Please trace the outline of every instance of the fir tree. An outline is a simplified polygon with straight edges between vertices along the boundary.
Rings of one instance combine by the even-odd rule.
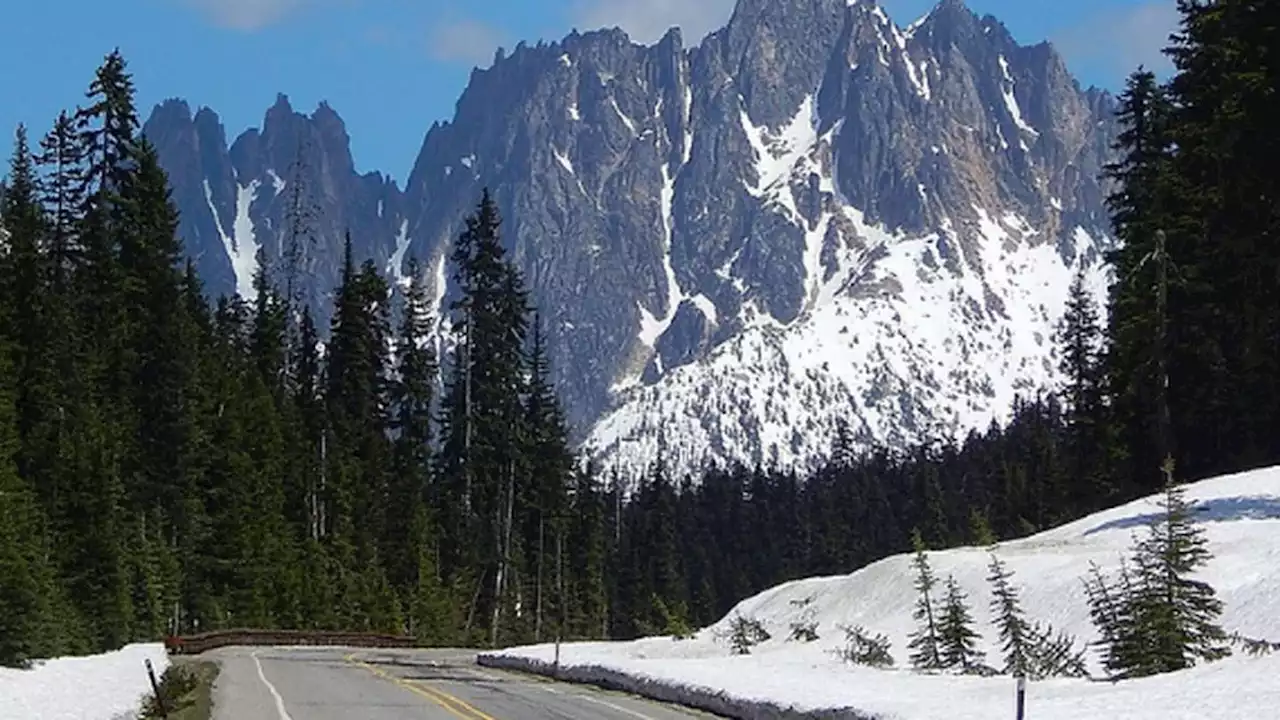
[[[944,667],[961,669],[965,673],[973,673],[982,671],[984,654],[976,648],[976,643],[981,636],[973,629],[973,620],[964,594],[960,589],[953,576],[949,576],[947,582],[947,591],[938,625],[938,639],[940,659]]]
[[[1201,661],[1215,661],[1231,654],[1226,634],[1216,621],[1223,608],[1211,585],[1192,576],[1211,559],[1203,529],[1196,526],[1182,489],[1173,482],[1173,460],[1167,460],[1164,469],[1167,480],[1161,515],[1149,526],[1147,537],[1135,545],[1132,562],[1136,570],[1131,582],[1125,574],[1121,593],[1115,593],[1097,573],[1094,577],[1091,595],[1091,612],[1103,638],[1106,667],[1117,677],[1134,677],[1186,669]]]
[[[1031,629],[1023,614],[1016,590],[1010,583],[1013,575],[998,557],[992,554],[987,581],[991,583],[993,596],[991,608],[999,634],[1003,656],[1003,666],[1000,673],[1027,677],[1031,668]]]
[[[1097,310],[1086,286],[1085,265],[1081,263],[1070,287],[1067,305],[1058,337],[1061,354],[1060,369],[1066,382],[1062,390],[1069,435],[1067,450],[1070,456],[1069,488],[1063,497],[1053,499],[1063,515],[1070,516],[1095,509],[1106,497],[1105,478],[1108,468],[1104,460],[1109,444],[1107,420],[1104,415],[1105,408],[1101,353],[1101,331]]]
[[[915,587],[918,597],[913,617],[917,624],[916,630],[911,634],[908,647],[911,651],[910,660],[913,667],[930,670],[944,668],[946,664],[943,655],[943,647],[940,629],[935,617],[935,604],[932,594],[937,582],[929,564],[924,543],[918,531],[913,534],[912,541],[915,553],[913,564],[916,574]]]
[[[409,531],[415,522],[429,522],[428,489],[431,473],[431,453],[433,438],[432,414],[437,367],[434,349],[430,342],[430,316],[426,291],[417,261],[411,261],[409,267],[410,284],[407,290],[401,323],[396,339],[396,375],[391,385],[390,400],[394,415],[392,427],[396,434],[386,534],[383,540],[383,554],[389,567],[391,583],[399,590],[407,592],[422,587],[422,581],[417,578],[421,571],[423,552],[435,553],[435,548],[419,548],[405,539],[416,537]],[[429,571],[439,574],[434,560]]]

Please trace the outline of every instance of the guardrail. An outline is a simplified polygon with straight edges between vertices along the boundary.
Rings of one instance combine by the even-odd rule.
[[[414,637],[360,632],[293,630],[268,630],[235,629],[208,632],[184,636],[170,636],[165,639],[166,650],[172,655],[192,655],[227,646],[270,646],[279,645],[302,646],[332,646],[390,648],[400,648],[415,647],[417,643]]]

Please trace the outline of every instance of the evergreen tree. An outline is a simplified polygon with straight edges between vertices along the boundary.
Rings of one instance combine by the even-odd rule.
[[[436,464],[442,493],[440,506],[449,509],[443,527],[445,546],[453,551],[442,562],[447,578],[469,576],[474,584],[465,627],[468,633],[487,620],[489,643],[496,644],[505,609],[514,605],[517,585],[510,576],[520,549],[514,542],[515,490],[517,474],[525,471],[522,452],[526,434],[521,396],[524,390],[525,351],[529,309],[521,275],[506,257],[499,235],[500,219],[496,203],[486,189],[475,213],[466,219],[466,229],[459,237],[453,252],[454,281],[462,296],[452,305],[455,332],[460,338],[452,363],[454,369],[442,403],[440,456]]]
[[[525,399],[526,449],[528,479],[521,491],[522,504],[528,508],[523,523],[523,540],[527,560],[524,574],[529,580],[529,593],[534,599],[534,641],[542,640],[545,617],[560,617],[559,594],[551,591],[558,564],[557,541],[563,537],[567,513],[568,491],[573,471],[573,458],[569,445],[567,425],[551,382],[545,334],[535,314],[533,339],[528,361],[528,381]]]
[[[1110,288],[1108,382],[1118,416],[1122,419],[1121,442],[1129,452],[1131,467],[1142,468],[1169,451],[1171,430],[1163,415],[1168,406],[1161,366],[1167,367],[1167,352],[1162,340],[1167,324],[1155,309],[1157,296],[1163,291],[1159,274],[1168,247],[1157,242],[1173,223],[1169,216],[1170,104],[1166,90],[1158,85],[1152,72],[1141,69],[1131,76],[1121,97],[1118,117],[1123,129],[1115,147],[1121,158],[1105,169],[1118,188],[1108,199],[1119,247],[1107,257],[1114,270],[1115,281]],[[1154,487],[1154,479],[1139,484],[1139,488]]]
[[[976,648],[976,643],[980,636],[973,628],[973,620],[964,594],[960,589],[953,576],[949,576],[947,582],[947,592],[938,623],[938,634],[939,654],[943,666],[949,668],[958,668],[967,674],[982,671],[984,654]]]
[[[1032,665],[1031,629],[1023,614],[1016,590],[1010,583],[1013,575],[998,557],[992,554],[987,581],[991,583],[993,596],[991,607],[1001,643],[1003,662],[1001,673],[1024,677],[1029,676]]]
[[[1101,353],[1101,331],[1097,310],[1086,286],[1085,266],[1082,262],[1072,282],[1066,309],[1058,337],[1061,354],[1060,368],[1066,381],[1062,390],[1069,436],[1067,451],[1070,458],[1069,478],[1070,486],[1064,497],[1054,499],[1063,517],[1072,516],[1096,509],[1106,496],[1106,477],[1109,469],[1105,459],[1110,446],[1105,408]]]
[[[430,572],[438,577],[438,568],[434,560],[435,547],[420,547],[405,541],[416,536],[410,531],[415,523],[429,523],[428,493],[431,474],[431,453],[433,438],[432,415],[437,368],[434,349],[430,342],[430,310],[422,275],[415,260],[409,264],[410,283],[407,290],[401,323],[396,340],[396,375],[391,387],[390,399],[394,412],[393,430],[396,434],[386,533],[383,539],[383,555],[388,565],[391,582],[401,592],[420,592],[424,585],[418,575],[422,572],[424,552],[431,556]]]
[[[913,534],[912,541],[915,555],[913,563],[916,573],[915,588],[918,594],[917,602],[913,617],[917,623],[917,629],[911,634],[908,647],[911,651],[910,661],[914,667],[921,669],[939,669],[946,666],[943,654],[943,640],[940,635],[940,629],[935,617],[935,604],[932,594],[937,582],[928,561],[925,545],[918,531]]]
[[[1172,459],[1164,465],[1167,481],[1161,515],[1150,525],[1147,536],[1135,546],[1132,562],[1136,570],[1131,582],[1125,574],[1122,592],[1117,593],[1096,573],[1091,590],[1091,613],[1098,625],[1106,653],[1105,664],[1112,673],[1124,678],[1176,671],[1190,667],[1198,661],[1214,661],[1230,654],[1226,633],[1216,621],[1223,607],[1211,586],[1192,575],[1212,558],[1202,529],[1196,526],[1181,487],[1174,483]]]

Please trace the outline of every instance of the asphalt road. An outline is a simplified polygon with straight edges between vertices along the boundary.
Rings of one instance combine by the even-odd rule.
[[[702,713],[590,687],[559,683],[543,678],[482,668],[475,664],[475,653],[461,650],[389,650],[266,647],[260,648],[225,648],[205,654],[220,663],[221,671],[214,687],[214,720],[635,720],[685,720],[713,717]]]

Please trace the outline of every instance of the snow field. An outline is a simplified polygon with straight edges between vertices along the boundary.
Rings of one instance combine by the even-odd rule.
[[[162,643],[130,645],[114,652],[82,657],[67,657],[40,661],[30,670],[0,668],[0,720],[122,720],[134,718],[144,699],[151,691],[145,663],[149,658],[159,679],[170,663]]]
[[[869,718],[980,720],[1013,716],[1014,681],[1007,677],[987,678],[921,674],[908,669],[906,643],[915,623],[910,616],[916,600],[909,555],[899,555],[873,564],[846,576],[806,579],[784,584],[742,601],[727,617],[688,640],[650,638],[632,642],[570,644],[562,647],[562,667],[621,674],[647,687],[773,704],[801,712],[853,707]],[[1028,718],[1039,720],[1130,718],[1137,720],[1229,720],[1280,716],[1280,655],[1249,657],[1238,651],[1232,658],[1178,673],[1124,682],[1057,679],[1028,683]],[[1280,641],[1280,467],[1209,479],[1186,487],[1215,557],[1200,577],[1212,583],[1226,607],[1220,621],[1227,632]],[[1149,497],[1022,540],[1001,543],[994,551],[1015,574],[1013,580],[1029,622],[1048,622],[1084,642],[1095,640],[1082,582],[1092,560],[1111,573],[1158,508],[1159,497]],[[1000,664],[986,578],[990,554],[986,548],[962,548],[928,554],[940,581],[952,574],[968,597],[989,664]],[[833,655],[845,642],[839,625],[860,625],[889,637],[898,669],[882,670],[846,665]],[[727,637],[730,621],[739,615],[760,620],[773,637],[744,656],[731,656]],[[499,657],[551,661],[554,651],[549,645],[505,650]],[[792,622],[815,622],[820,640],[810,643],[788,641]],[[1091,671],[1102,676],[1094,650],[1088,656]]]

